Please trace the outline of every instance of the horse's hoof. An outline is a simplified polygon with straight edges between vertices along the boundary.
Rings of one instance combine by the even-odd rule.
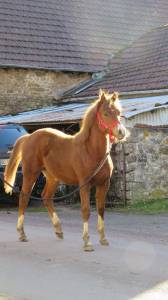
[[[88,245],[84,245],[84,251],[89,252],[93,252],[94,250],[93,246],[90,244]]]
[[[64,232],[56,232],[56,234],[59,239],[63,239],[64,238],[63,233]]]
[[[28,242],[28,241],[27,237],[23,236],[25,237],[20,237],[19,240],[21,242]]]
[[[101,241],[100,239],[100,244],[104,246],[109,246],[109,243],[107,239],[102,239]]]

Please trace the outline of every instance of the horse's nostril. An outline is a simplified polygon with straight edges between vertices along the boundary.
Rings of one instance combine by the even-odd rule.
[[[119,138],[124,138],[125,134],[125,132],[124,128],[119,128],[118,131]]]

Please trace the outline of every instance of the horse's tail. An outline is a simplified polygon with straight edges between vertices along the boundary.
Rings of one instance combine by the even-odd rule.
[[[28,134],[21,137],[17,140],[15,144],[9,160],[8,164],[5,168],[4,175],[4,188],[6,193],[8,193],[12,194],[12,188],[14,184],[17,170],[20,162],[21,162],[22,158],[22,147],[25,141],[28,137],[29,136]]]

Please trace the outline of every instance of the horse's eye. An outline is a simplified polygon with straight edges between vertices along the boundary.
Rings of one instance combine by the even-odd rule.
[[[109,114],[106,110],[104,113],[105,118],[106,117],[110,116],[109,115]]]

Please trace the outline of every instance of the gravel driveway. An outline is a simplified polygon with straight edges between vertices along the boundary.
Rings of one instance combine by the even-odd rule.
[[[135,299],[148,300],[164,300],[168,299],[168,215],[143,215],[123,214],[112,212],[107,212],[105,218],[107,236],[110,243],[109,247],[99,245],[96,229],[97,216],[95,211],[92,212],[90,222],[90,235],[96,251],[89,253],[83,252],[82,247],[82,225],[79,209],[59,208],[58,213],[62,222],[64,234],[64,240],[61,241],[56,238],[47,213],[33,213],[27,212],[25,222],[25,229],[30,242],[22,243],[18,242],[15,228],[16,226],[17,212],[0,212],[0,300],[69,300],[73,299],[84,300],[103,300],[131,300]]]

